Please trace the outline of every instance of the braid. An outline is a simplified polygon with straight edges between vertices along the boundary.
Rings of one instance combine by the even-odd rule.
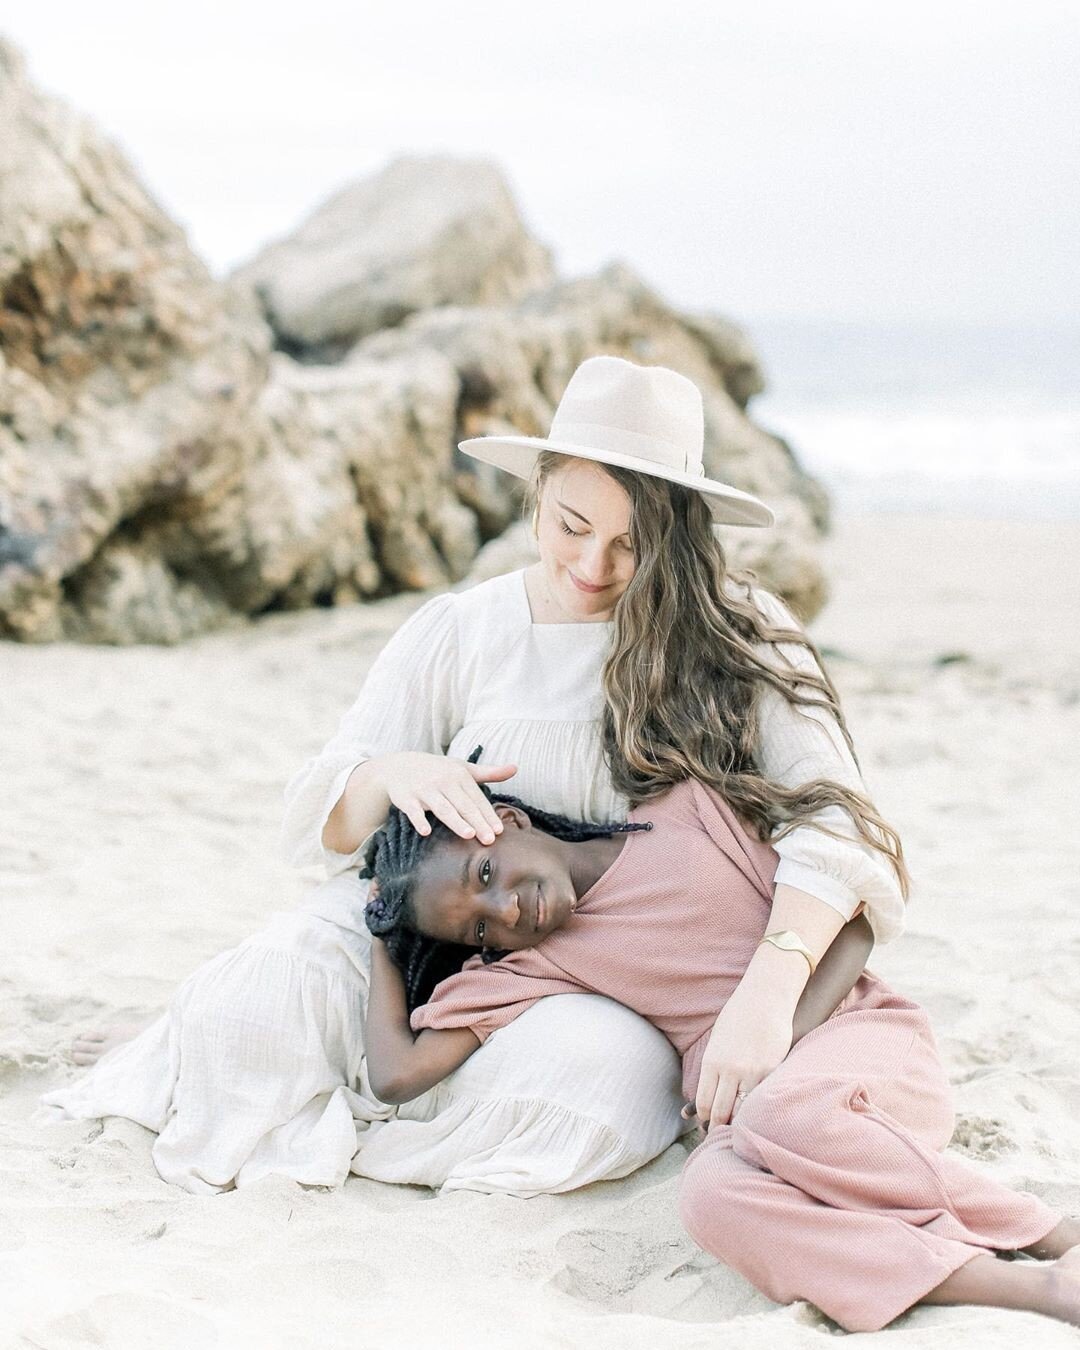
[[[439,981],[460,970],[466,960],[477,953],[475,947],[431,938],[418,931],[412,901],[412,890],[420,864],[437,842],[457,837],[454,831],[431,813],[424,812],[431,833],[421,836],[405,813],[391,804],[386,825],[375,833],[367,846],[359,876],[373,880],[363,916],[370,932],[383,939],[393,963],[403,972],[408,1012],[426,1002]],[[575,842],[652,828],[651,822],[595,823],[579,821],[534,807],[509,794],[491,793],[485,784],[477,784],[490,803],[502,802],[522,809],[536,827],[562,841]],[[503,951],[483,949],[482,960],[489,964],[507,954]],[[483,749],[478,745],[466,761],[476,763]]]
[[[595,838],[606,837],[619,833],[652,829],[652,822],[635,823],[631,822],[599,824],[579,821],[529,805],[512,795],[484,791],[491,802],[501,802],[514,805],[526,812],[533,824],[546,833],[566,842],[580,842]]]

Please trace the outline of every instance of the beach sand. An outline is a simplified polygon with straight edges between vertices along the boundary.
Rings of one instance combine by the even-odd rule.
[[[0,827],[0,1345],[131,1348],[403,1346],[669,1348],[810,1346],[836,1327],[805,1303],[780,1308],[695,1246],[678,1223],[675,1186],[693,1134],[628,1179],[532,1200],[391,1186],[354,1178],[338,1191],[310,1190],[281,1179],[216,1197],[195,1197],[163,1184],[150,1165],[150,1134],[126,1120],[36,1126],[28,1119],[41,1091],[75,1075],[66,1053],[75,1033],[91,1025],[159,1011],[185,973],[298,899],[312,882],[279,860],[277,834],[284,781],[330,734],[382,642],[424,598],[411,595],[364,607],[278,616],[175,649],[0,646],[2,721]],[[1008,1184],[1031,1190],[1064,1212],[1080,1215],[1080,841],[1076,779],[1080,734],[1080,525],[877,516],[840,520],[826,547],[835,598],[811,628],[838,685],[871,794],[902,837],[915,883],[906,935],[873,954],[872,969],[929,1008],[955,1088],[959,1122],[950,1148]],[[918,1346],[1078,1345],[1080,1332],[1029,1314],[965,1307],[916,1308],[890,1327],[891,1344]]]

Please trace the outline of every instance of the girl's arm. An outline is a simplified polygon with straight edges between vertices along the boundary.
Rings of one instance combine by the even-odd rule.
[[[365,1027],[365,1050],[370,1084],[378,1099],[387,1104],[398,1105],[413,1099],[446,1077],[480,1047],[481,1040],[468,1028],[426,1029],[415,1035],[410,1026],[403,976],[390,957],[383,940],[372,935],[371,978]]]
[[[865,915],[860,912],[843,927],[821,959],[814,974],[810,978],[796,1006],[793,1022],[793,1044],[810,1031],[827,1020],[851,990],[862,974],[874,944],[873,931]]]

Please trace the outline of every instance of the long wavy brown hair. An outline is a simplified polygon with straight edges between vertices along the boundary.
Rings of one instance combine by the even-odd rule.
[[[698,492],[657,477],[603,463],[602,467],[626,492],[631,502],[630,535],[637,570],[613,609],[613,641],[601,675],[606,704],[602,720],[602,745],[614,788],[636,806],[654,799],[674,783],[693,776],[715,788],[763,840],[777,841],[804,824],[836,839],[845,837],[812,816],[830,806],[846,809],[865,842],[890,860],[906,901],[911,885],[900,838],[866,796],[830,779],[816,778],[789,789],[760,775],[753,759],[759,738],[759,703],[767,685],[794,705],[824,708],[835,717],[854,760],[859,763],[836,690],[815,644],[801,629],[772,625],[751,598],[751,588],[759,584],[753,570],[730,571],[707,504]],[[754,645],[800,644],[812,654],[822,674],[801,670],[785,675],[783,653],[778,670],[760,658]],[[568,461],[562,454],[541,451],[526,496],[526,513],[536,510],[549,477]]]

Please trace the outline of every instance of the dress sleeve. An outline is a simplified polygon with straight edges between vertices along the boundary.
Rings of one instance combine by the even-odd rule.
[[[479,956],[470,958],[460,971],[441,981],[435,988],[429,1001],[413,1010],[410,1020],[411,1030],[469,1027],[482,1043],[494,1031],[510,1023],[545,996],[563,993],[589,992],[583,986],[549,964],[533,949],[522,949],[486,966]]]
[[[838,840],[806,824],[795,829],[772,845],[780,857],[774,883],[791,885],[826,902],[848,919],[863,906],[878,943],[890,941],[903,930],[906,915],[903,896],[893,868],[885,856],[864,842],[847,810],[836,805],[817,812],[812,818],[845,836]],[[768,779],[790,788],[816,778],[826,778],[868,796],[867,789],[834,715],[822,708],[791,705],[777,690],[765,687],[760,705],[758,749],[755,758],[760,772]],[[797,643],[780,643],[775,647],[763,643],[758,652],[769,664],[822,674],[812,653]],[[753,588],[752,599],[773,625],[800,629],[798,622],[781,599],[760,588]]]
[[[281,841],[286,858],[296,867],[323,863],[328,877],[359,865],[370,835],[350,854],[340,854],[322,845],[322,831],[353,769],[371,757],[406,750],[444,754],[464,718],[455,592],[448,592],[429,599],[397,629],[375,659],[352,706],[341,719],[337,731],[316,756],[307,761],[286,786]]]

